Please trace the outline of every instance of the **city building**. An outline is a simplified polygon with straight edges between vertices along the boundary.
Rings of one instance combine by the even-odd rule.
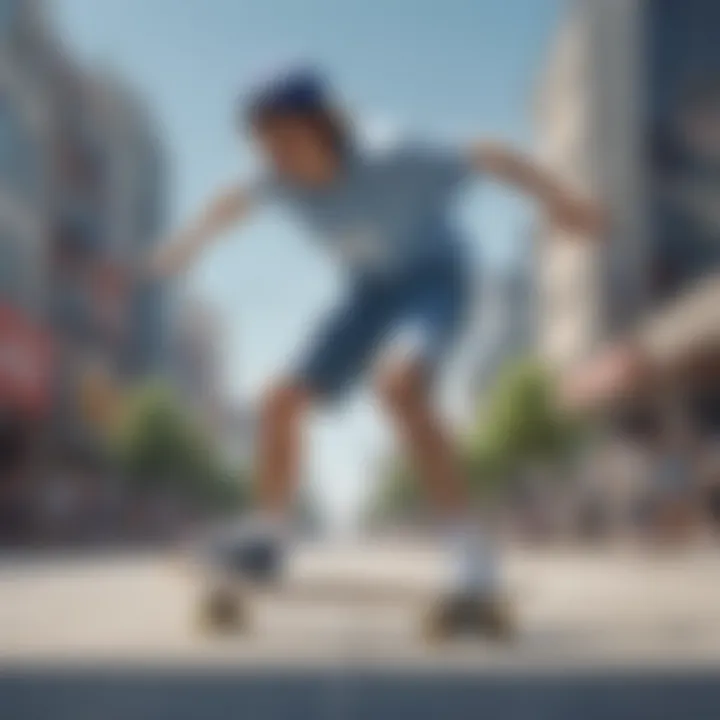
[[[102,461],[104,444],[101,431],[110,404],[126,384],[161,370],[166,347],[163,317],[165,289],[141,278],[142,263],[163,229],[165,219],[166,153],[158,127],[144,102],[113,76],[84,66],[57,35],[45,0],[3,0],[0,4],[0,456],[19,457],[12,447],[26,447],[35,467],[14,473],[21,490],[29,474],[45,478],[69,474]],[[40,499],[53,495],[48,491],[35,495]]]
[[[540,234],[538,269],[539,346],[542,354],[563,379],[568,399],[575,404],[624,410],[641,406],[688,407],[700,396],[705,407],[720,402],[717,391],[720,356],[716,308],[719,301],[717,275],[720,270],[720,185],[720,51],[717,40],[720,5],[712,0],[606,0],[601,3],[584,0],[574,3],[556,38],[535,97],[538,148],[548,166],[604,202],[610,222],[602,242],[581,242],[549,227]]]
[[[40,334],[45,296],[46,242],[49,219],[47,174],[49,166],[48,149],[50,141],[49,102],[46,90],[46,57],[47,39],[36,2],[4,2],[0,14],[0,308],[4,319],[0,333],[0,346],[5,354],[16,358],[19,347],[26,347],[22,355],[30,361],[42,362],[23,341],[30,336],[25,330],[35,327]],[[12,368],[21,369],[22,363],[3,361],[0,380],[9,390],[13,384]],[[0,407],[4,399],[0,394]]]
[[[167,217],[167,170],[166,151],[157,124],[140,98],[118,78],[107,72],[94,78],[94,97],[106,134],[106,143],[110,156],[111,179],[109,236],[110,254],[117,266],[123,269],[125,296],[121,305],[127,310],[125,344],[121,360],[123,371],[133,377],[159,374],[163,370],[169,337],[166,319],[167,290],[159,281],[150,281],[145,270],[145,263],[155,244],[162,239]]]
[[[256,409],[248,399],[230,395],[223,389],[221,364],[223,333],[223,325],[215,307],[204,298],[187,292],[176,297],[172,305],[173,312],[170,321],[169,351],[164,374],[185,408],[189,411],[228,468],[234,471],[248,472],[254,464],[254,448],[258,421]]]
[[[46,150],[49,140],[49,111],[42,65],[45,37],[33,3],[4,3],[4,11],[0,15],[0,300],[35,315],[41,306],[44,264],[44,241],[47,224]],[[31,51],[37,54],[39,62],[28,62]]]
[[[636,55],[641,21],[636,3],[614,0],[599,4],[581,0],[575,3],[560,27],[538,87],[535,104],[538,153],[547,166],[577,188],[598,198],[612,214],[612,225],[603,243],[590,243],[552,226],[541,229],[538,247],[538,340],[541,353],[553,367],[566,373],[579,365],[642,310],[643,249],[641,159],[643,148],[639,104],[642,83]]]
[[[218,317],[213,307],[198,297],[186,295],[176,301],[174,308],[175,312],[171,322],[170,358],[168,366],[168,376],[188,407],[192,407],[194,411],[210,430],[214,427],[218,417],[223,412],[224,400],[219,396],[218,383],[220,376],[220,357],[222,332]]]
[[[0,537],[12,541],[23,532],[23,499],[27,478],[32,474],[33,448],[42,443],[43,429],[52,404],[53,368],[53,343],[43,318],[46,298],[47,234],[50,220],[48,174],[51,131],[49,98],[46,92],[49,42],[40,5],[30,0],[1,3],[0,8]]]
[[[49,316],[57,346],[58,390],[56,406],[57,438],[67,434],[96,449],[106,405],[121,395],[123,386],[160,371],[164,350],[164,289],[147,279],[142,267],[148,252],[164,228],[164,151],[156,128],[142,102],[112,75],[86,72],[66,59],[56,81],[54,137],[56,150],[53,176]]]
[[[534,352],[536,343],[534,244],[531,239],[522,245],[513,264],[506,268],[489,274],[482,282],[482,295],[479,346],[473,373],[473,396],[482,401],[493,386],[501,370],[510,363]]]
[[[254,460],[254,449],[257,432],[257,414],[251,405],[240,399],[226,399],[220,403],[217,414],[213,424],[215,431],[214,438],[218,441],[220,453],[231,468],[247,471],[252,468]]]

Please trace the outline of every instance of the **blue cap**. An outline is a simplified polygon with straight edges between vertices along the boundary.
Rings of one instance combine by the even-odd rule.
[[[317,72],[308,68],[286,70],[274,75],[258,84],[243,97],[241,103],[242,114],[247,119],[252,120],[264,115],[287,114],[298,113],[326,109],[330,106],[329,92],[325,79]]]

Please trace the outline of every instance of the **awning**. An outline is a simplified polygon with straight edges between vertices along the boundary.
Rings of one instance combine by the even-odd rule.
[[[51,396],[52,355],[50,335],[31,319],[13,307],[6,305],[0,305],[0,405],[15,409],[26,415],[35,416],[48,410]]]
[[[666,307],[658,311],[632,335],[613,343],[561,379],[561,397],[567,405],[574,408],[589,408],[613,404],[653,388],[659,377],[669,377],[671,373],[682,373],[683,369],[698,367],[698,360],[715,355],[720,363],[720,274],[713,274]]]
[[[655,315],[641,329],[639,335],[639,344],[654,364],[664,368],[671,368],[682,364],[687,358],[712,349],[720,349],[720,272],[707,278],[669,306]]]
[[[585,409],[615,403],[636,393],[651,378],[651,367],[639,347],[629,342],[620,342],[605,349],[592,359],[561,379],[560,390],[562,405],[572,409]]]

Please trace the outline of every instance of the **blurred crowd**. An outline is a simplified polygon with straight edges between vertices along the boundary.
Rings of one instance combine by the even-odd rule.
[[[713,435],[691,442],[659,433],[639,437],[635,434],[615,433],[601,444],[583,453],[574,466],[559,477],[557,469],[545,473],[538,469],[518,483],[508,502],[509,525],[517,536],[534,541],[569,540],[586,542],[616,540],[637,540],[673,544],[720,539],[720,436]]]

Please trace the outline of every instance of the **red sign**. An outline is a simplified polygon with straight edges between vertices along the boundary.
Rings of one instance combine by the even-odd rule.
[[[0,305],[0,404],[13,406],[26,413],[36,415],[46,410],[51,396],[52,348],[49,334],[39,326],[16,309],[6,305]]]

